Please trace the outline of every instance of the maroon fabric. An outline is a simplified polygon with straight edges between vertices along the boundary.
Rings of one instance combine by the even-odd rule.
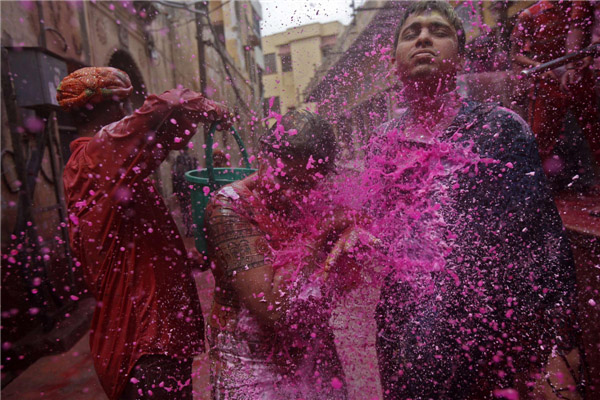
[[[571,93],[566,93],[561,89],[559,81],[552,81],[542,78],[535,79],[529,90],[527,121],[535,134],[542,159],[545,160],[553,154],[563,127],[564,118],[569,110],[579,119],[579,123],[596,159],[600,162],[600,123],[598,119],[594,87],[594,78],[591,70],[581,71],[581,82],[571,89]],[[566,41],[569,30],[579,26],[585,32],[591,32],[591,25],[593,21],[593,6],[585,2],[577,1],[566,4],[563,8],[555,2],[547,1],[540,1],[522,12],[519,16],[513,32],[513,39],[521,53],[527,54],[533,59],[540,62],[546,62],[565,55],[567,51]]]
[[[92,138],[79,138],[71,144],[72,155],[65,168],[63,179],[69,214],[71,246],[83,269],[84,277],[98,304],[92,321],[90,343],[96,370],[102,384],[110,399],[117,399],[127,381],[129,372],[143,354],[161,354],[173,357],[192,357],[204,349],[203,319],[195,285],[186,258],[185,246],[170,213],[148,176],[166,157],[169,150],[184,147],[196,130],[194,124],[222,118],[225,109],[197,93],[183,89],[149,96],[143,106],[133,114],[103,128]]]
[[[522,53],[528,54],[531,58],[543,63],[567,54],[565,44],[569,30],[576,26],[588,29],[587,25],[593,22],[593,7],[585,2],[573,1],[566,7],[557,6],[556,2],[550,1],[540,1],[522,12],[519,16],[512,35],[514,40]]]
[[[563,131],[563,122],[569,110],[578,118],[578,122],[588,142],[591,151],[597,162],[600,163],[600,121],[598,117],[598,113],[594,88],[594,78],[591,70],[586,70],[581,73],[581,80],[579,84],[571,89],[571,93],[567,94],[562,91],[558,82],[550,82],[540,79],[536,81],[534,86],[530,88],[527,115],[528,122],[535,135],[539,150],[543,161],[552,155]]]

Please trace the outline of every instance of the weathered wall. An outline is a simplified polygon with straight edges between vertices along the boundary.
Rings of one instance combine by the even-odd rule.
[[[233,19],[221,18],[229,41],[227,46],[219,47],[207,18],[184,9],[162,6],[152,2],[28,1],[0,2],[3,52],[5,47],[38,48],[66,61],[69,72],[84,66],[118,66],[131,75],[135,91],[131,102],[140,107],[146,95],[181,86],[206,93],[210,98],[224,103],[239,115],[236,126],[250,147],[261,131],[262,85],[258,68],[262,68],[260,41],[256,39],[261,5],[253,1],[223,1],[210,1],[209,7],[235,13],[238,25],[232,26]],[[10,248],[19,255],[28,250],[24,247],[15,248],[19,242],[12,237],[16,224],[19,181],[14,156],[15,147],[22,151],[26,163],[44,126],[44,113],[18,108],[4,91],[1,97],[2,115],[1,137],[3,178],[1,186],[2,258],[2,323],[12,329],[3,331],[3,341],[16,341],[57,308],[73,302],[67,293],[86,293],[78,275],[71,281],[69,264],[62,239],[61,220],[55,186],[62,197],[61,171],[68,156],[68,143],[78,136],[72,130],[72,124],[64,113],[58,112],[61,133],[52,138],[53,152],[45,151],[30,206],[33,216],[30,222],[36,238],[39,256],[30,263],[38,275],[43,272],[50,291],[60,299],[59,303],[47,302],[47,307],[36,313],[28,312],[32,308],[31,277],[28,270],[10,256]],[[180,224],[179,205],[172,192],[172,166],[179,152],[172,152],[154,175],[160,191]],[[199,132],[193,139],[189,153],[204,165],[204,128],[199,126]],[[220,134],[216,138],[223,150],[230,153],[233,167],[239,160],[237,147],[228,133]],[[153,7],[158,13],[153,17],[140,14],[139,5]],[[2,80],[21,79],[18,71],[10,71],[12,76]],[[197,41],[198,25],[204,42]],[[51,166],[53,160],[58,169],[53,174]],[[11,132],[18,137],[18,143],[13,143]],[[183,7],[193,7],[188,3],[181,3]],[[8,71],[3,61],[2,70]]]
[[[265,54],[276,54],[276,70],[263,76],[263,82],[265,89],[265,100],[275,96],[280,97],[281,113],[285,113],[291,108],[305,107],[307,104],[304,91],[323,61],[322,50],[324,38],[339,35],[344,27],[338,21],[328,23],[315,23],[289,29],[283,32],[267,36],[262,39],[262,47]],[[292,64],[292,70],[283,72],[281,54],[291,54]]]

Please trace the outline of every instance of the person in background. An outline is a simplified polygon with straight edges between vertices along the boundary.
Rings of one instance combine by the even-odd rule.
[[[588,57],[581,62],[570,63],[563,67],[548,71],[529,82],[527,113],[527,120],[536,138],[545,173],[552,177],[559,174],[564,163],[558,157],[556,148],[560,140],[566,114],[571,112],[585,135],[594,160],[600,165],[600,123],[597,100],[594,90],[595,83],[592,67],[592,58]],[[519,15],[512,34],[511,58],[513,63],[518,70],[535,67],[541,64],[579,50],[590,44],[593,24],[594,5],[585,1],[540,1],[525,10]]]
[[[185,179],[185,173],[198,168],[198,160],[183,149],[176,159],[172,171],[172,176],[173,192],[179,204],[182,224],[185,229],[185,237],[193,236],[192,221],[190,185]]]
[[[575,274],[571,252],[558,213],[546,184],[534,138],[525,122],[513,112],[491,103],[479,103],[459,97],[456,91],[456,78],[464,63],[465,31],[452,6],[444,1],[411,2],[398,24],[394,46],[394,66],[401,82],[407,106],[405,113],[381,126],[369,144],[365,162],[374,182],[371,186],[382,193],[382,199],[372,199],[374,224],[382,217],[388,230],[400,233],[379,236],[389,253],[400,248],[399,270],[393,270],[386,276],[376,314],[378,329],[377,348],[384,399],[451,399],[524,398],[530,395],[551,360],[576,356],[577,335],[575,324]],[[552,391],[565,396],[576,395],[575,383],[565,367],[562,374],[543,375]],[[402,218],[411,210],[413,224],[394,224],[392,217]],[[414,204],[423,204],[423,209],[414,209]]]
[[[467,56],[466,70],[470,73],[488,72],[497,71],[503,71],[510,68],[510,64],[506,52],[495,49],[495,42],[496,38],[491,34],[479,36],[470,43]]]
[[[230,165],[229,161],[227,157],[228,157],[222,150],[216,149],[213,153],[213,164],[215,168],[225,168],[229,165]]]
[[[166,157],[170,150],[184,149],[199,124],[226,119],[226,108],[188,89],[174,89],[159,95],[149,95],[140,109],[127,116],[127,99],[133,90],[129,77],[122,70],[106,67],[91,67],[77,70],[63,79],[57,91],[57,100],[62,108],[71,112],[76,121],[79,137],[70,144],[72,154],[64,169],[63,181],[68,210],[70,243],[87,285],[97,301],[90,332],[90,346],[96,372],[109,399],[192,399],[192,358],[203,351],[203,318],[187,252],[173,219],[149,176]]]

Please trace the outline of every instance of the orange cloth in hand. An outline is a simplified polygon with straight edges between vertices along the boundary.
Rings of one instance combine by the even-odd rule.
[[[107,100],[112,100],[117,101],[127,98],[133,90],[129,76],[124,72],[118,69],[110,67],[88,67],[77,70],[63,79],[57,89],[57,101],[62,108],[68,111],[74,108],[81,108],[88,104],[97,104]]]

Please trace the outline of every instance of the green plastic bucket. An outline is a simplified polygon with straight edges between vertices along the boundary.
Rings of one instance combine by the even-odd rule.
[[[206,233],[204,227],[204,217],[205,211],[212,194],[221,187],[235,181],[240,180],[254,173],[257,170],[250,168],[250,164],[247,152],[240,136],[233,126],[231,130],[238,145],[244,161],[245,168],[214,168],[213,161],[213,139],[218,123],[213,123],[209,131],[206,143],[206,160],[207,168],[196,170],[192,170],[185,173],[185,179],[192,184],[191,192],[192,220],[195,227],[194,233],[195,239],[195,246],[200,253],[206,254]]]

